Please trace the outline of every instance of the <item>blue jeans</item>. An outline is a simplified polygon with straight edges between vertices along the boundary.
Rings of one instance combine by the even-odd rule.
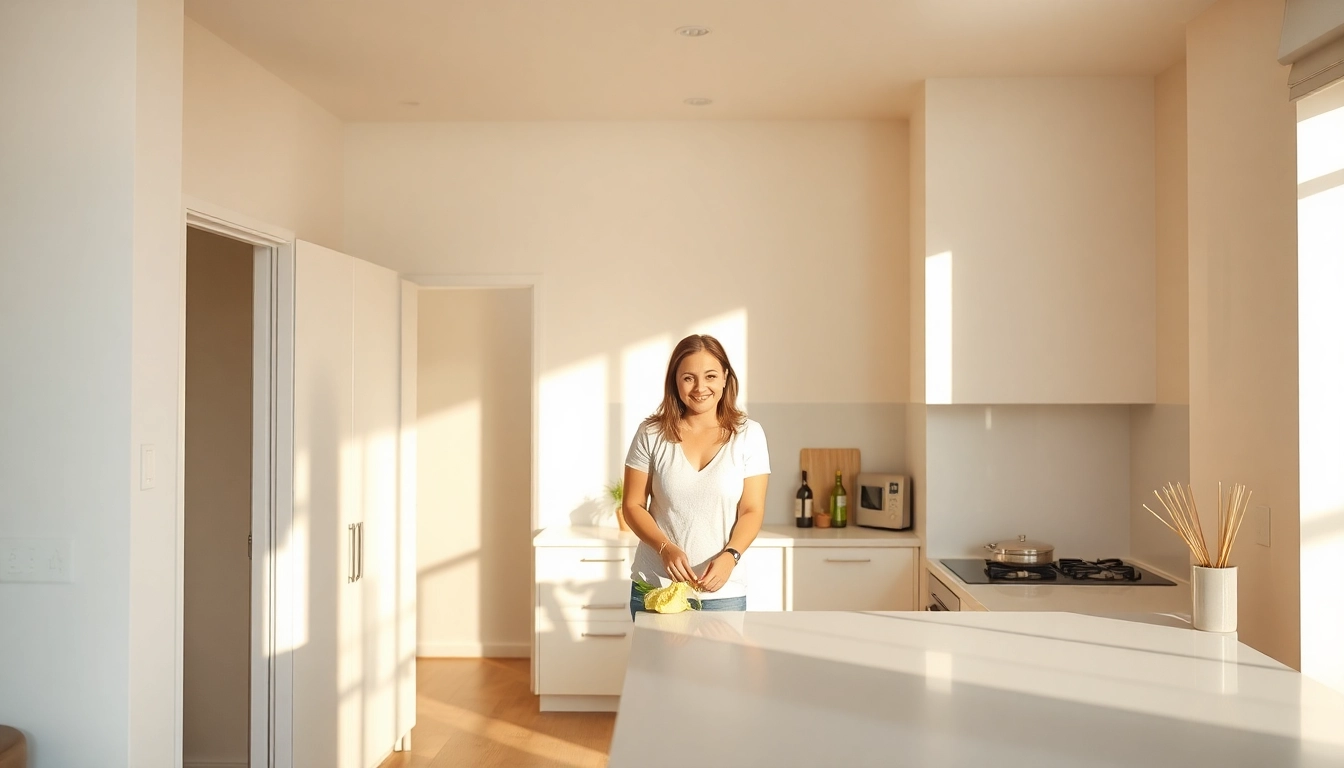
[[[700,610],[709,611],[746,611],[746,596],[700,600]],[[648,612],[644,607],[644,595],[640,593],[632,582],[630,605],[632,620],[638,612]]]

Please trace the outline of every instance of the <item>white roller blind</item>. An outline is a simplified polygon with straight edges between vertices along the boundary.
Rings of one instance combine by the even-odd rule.
[[[1289,80],[1289,96],[1293,101],[1344,77],[1344,0],[1286,0],[1283,28],[1278,59],[1281,63],[1291,65]]]

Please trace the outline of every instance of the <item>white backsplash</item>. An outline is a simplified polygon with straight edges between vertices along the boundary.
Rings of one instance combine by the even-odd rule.
[[[927,545],[931,557],[980,555],[984,543],[1015,539],[1018,534],[1054,544],[1057,557],[1126,557],[1130,548],[1130,424],[1129,405],[954,405],[927,407]]]

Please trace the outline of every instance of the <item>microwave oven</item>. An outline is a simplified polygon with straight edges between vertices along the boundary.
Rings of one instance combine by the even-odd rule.
[[[902,530],[911,529],[912,521],[911,516],[909,479],[903,475],[879,473],[860,473],[856,480],[858,503],[854,510],[854,523],[863,527]]]

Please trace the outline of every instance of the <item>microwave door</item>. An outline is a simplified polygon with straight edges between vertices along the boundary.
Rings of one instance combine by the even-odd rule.
[[[862,508],[880,511],[884,510],[884,488],[879,485],[865,485],[860,487],[860,504]]]

